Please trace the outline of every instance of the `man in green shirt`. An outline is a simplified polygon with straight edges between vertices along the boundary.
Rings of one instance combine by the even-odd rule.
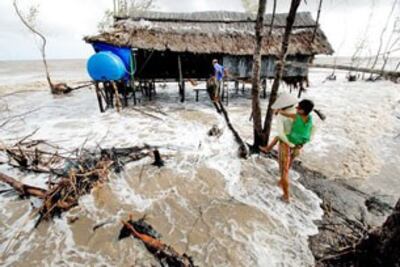
[[[273,108],[275,105],[276,112],[278,116],[283,116],[291,121],[291,125],[290,130],[286,131],[282,136],[281,132],[267,147],[260,147],[260,150],[267,153],[279,142],[278,159],[280,169],[281,177],[278,185],[283,189],[283,200],[289,203],[289,171],[294,158],[298,156],[303,145],[310,141],[314,128],[312,117],[310,113],[313,111],[314,105],[312,101],[308,100],[303,100],[297,105],[295,113],[290,107],[286,107],[289,104],[293,106],[296,101],[289,95],[283,95],[278,98],[276,102],[282,102],[286,105],[274,103]],[[285,108],[281,107],[285,105]],[[279,133],[279,126],[278,131]]]
[[[281,178],[279,184],[283,191],[283,200],[288,203],[290,202],[289,189],[289,171],[292,163],[295,157],[298,156],[301,147],[306,143],[310,141],[313,129],[313,123],[311,113],[314,107],[313,101],[308,100],[302,100],[295,109],[297,110],[296,114],[290,113],[281,110],[277,112],[286,117],[290,118],[294,120],[291,131],[287,137],[289,141],[295,145],[294,149],[289,147],[286,143],[280,142],[279,151],[279,158],[281,173]]]

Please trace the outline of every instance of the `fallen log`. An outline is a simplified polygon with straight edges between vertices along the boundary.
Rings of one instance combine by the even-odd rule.
[[[286,62],[286,66],[290,66],[302,68],[315,68],[336,69],[349,71],[376,74],[385,78],[392,81],[397,82],[400,77],[400,72],[398,71],[383,71],[380,69],[373,69],[360,67],[356,67],[343,65],[324,64],[312,63],[306,64],[308,63],[289,62]]]
[[[129,236],[130,235],[142,241],[146,247],[159,261],[162,266],[181,267],[193,267],[195,266],[192,260],[188,255],[184,254],[180,254],[171,247],[165,244],[159,240],[159,234],[149,225],[142,219],[133,222],[131,218],[127,221],[121,221],[123,226],[120,232],[119,239],[120,240]]]

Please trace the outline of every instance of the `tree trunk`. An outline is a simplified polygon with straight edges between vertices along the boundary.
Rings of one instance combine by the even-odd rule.
[[[269,140],[269,134],[270,136],[272,117],[273,113],[271,107],[276,100],[280,82],[282,78],[284,67],[284,63],[285,61],[289,43],[289,39],[295,19],[297,10],[300,4],[301,0],[292,0],[288,16],[287,15],[285,31],[283,36],[281,50],[276,62],[276,72],[274,81],[272,87],[266,116],[265,117],[263,133],[263,143],[267,144]]]
[[[256,44],[253,59],[253,64],[252,73],[253,77],[252,82],[252,108],[253,120],[254,142],[254,147],[257,149],[260,144],[261,146],[262,125],[260,103],[259,95],[260,93],[260,85],[261,63],[262,34],[264,20],[264,16],[266,5],[266,0],[260,0],[259,3],[257,16],[255,28],[255,36]]]
[[[323,0],[320,0],[319,3],[319,5],[317,15],[316,22],[313,33],[310,44],[310,48],[311,50],[311,45],[312,45],[315,39],[316,34],[319,26],[319,22],[322,6]]]

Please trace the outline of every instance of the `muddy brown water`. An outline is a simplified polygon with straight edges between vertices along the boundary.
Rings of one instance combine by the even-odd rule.
[[[118,242],[117,238],[121,225],[120,220],[127,219],[130,213],[136,219],[146,216],[147,220],[162,236],[162,240],[180,252],[190,254],[198,266],[313,266],[314,261],[307,243],[308,236],[316,233],[317,229],[312,221],[321,217],[320,201],[313,192],[309,191],[296,181],[297,173],[291,172],[292,204],[287,205],[280,200],[281,192],[277,186],[278,170],[275,162],[259,156],[253,156],[247,160],[241,160],[236,157],[237,147],[223,120],[213,109],[204,95],[199,103],[194,102],[194,93],[188,88],[188,103],[178,105],[177,88],[171,85],[157,95],[156,101],[131,109],[126,109],[120,114],[110,111],[104,114],[99,114],[93,90],[81,90],[68,97],[53,97],[45,91],[23,93],[0,99],[3,107],[7,104],[7,110],[0,114],[1,121],[11,116],[41,107],[38,111],[13,120],[1,131],[1,141],[10,144],[39,127],[34,139],[45,139],[68,149],[79,147],[87,139],[89,148],[101,141],[106,147],[148,144],[159,146],[167,165],[160,169],[151,165],[151,158],[127,165],[122,175],[111,175],[108,182],[80,199],[80,205],[51,222],[44,223],[33,231],[35,214],[32,205],[39,204],[33,199],[21,200],[14,196],[0,195],[0,264],[6,266],[157,266],[158,264],[140,241],[130,238]],[[364,101],[354,102],[344,96],[358,96],[362,92],[367,95],[376,93],[372,85],[360,89],[360,83],[353,83],[351,88],[339,81],[334,84],[322,83],[323,75],[315,72],[312,77],[315,82],[307,95],[317,101],[328,114],[328,122],[320,125],[315,140],[305,148],[302,158],[304,163],[333,177],[347,177],[364,181],[365,190],[377,190],[376,182],[383,183],[382,192],[393,195],[400,186],[395,180],[390,187],[384,175],[374,179],[380,173],[398,174],[399,160],[393,149],[395,140],[375,146],[376,137],[394,135],[398,127],[393,120],[393,105],[399,97],[388,83],[382,82],[378,100],[369,97]],[[252,124],[249,120],[249,93],[247,89],[244,95],[233,96],[228,109],[233,123],[245,140],[251,142]],[[0,170],[29,184],[45,186],[46,176],[22,173],[0,164]],[[220,138],[206,136],[207,132],[215,124],[224,131]],[[360,114],[347,121],[349,105]],[[363,112],[367,107],[379,103],[384,103],[374,112]],[[366,119],[373,128],[359,131]],[[94,231],[93,227],[100,224],[105,224]],[[147,114],[137,112],[138,107]],[[24,88],[23,84],[16,88]]]

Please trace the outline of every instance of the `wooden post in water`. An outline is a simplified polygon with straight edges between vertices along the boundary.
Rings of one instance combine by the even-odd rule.
[[[236,79],[234,83],[236,94],[240,93],[239,92],[239,81],[237,80]]]
[[[263,94],[263,98],[266,99],[266,95],[267,83],[267,79],[263,79],[262,82]]]
[[[131,86],[133,95],[134,105],[138,104],[137,103],[136,94],[135,82],[133,77],[131,81]]]
[[[110,82],[106,81],[104,82],[103,83],[104,90],[105,92],[105,99],[107,106],[107,108],[114,108],[113,101],[113,95],[112,91],[110,87],[111,87]]]
[[[105,110],[104,109],[102,100],[100,91],[99,84],[98,82],[95,82],[95,86],[97,98],[100,111],[102,114]]]
[[[123,89],[123,90],[124,106],[127,107],[128,105],[128,91],[126,82],[123,79],[121,82]]]
[[[118,89],[116,85],[115,81],[111,81],[111,84],[114,90],[116,101],[116,106],[117,112],[120,112],[121,106],[121,104],[119,96]]]
[[[181,98],[181,102],[184,102],[185,100],[185,83],[183,79],[182,68],[181,58],[179,54],[178,57],[178,63],[179,81],[179,91]]]
[[[147,84],[147,89],[148,87],[147,91],[148,89],[149,98],[150,102],[152,100],[153,92],[153,85],[152,81],[149,81]]]

